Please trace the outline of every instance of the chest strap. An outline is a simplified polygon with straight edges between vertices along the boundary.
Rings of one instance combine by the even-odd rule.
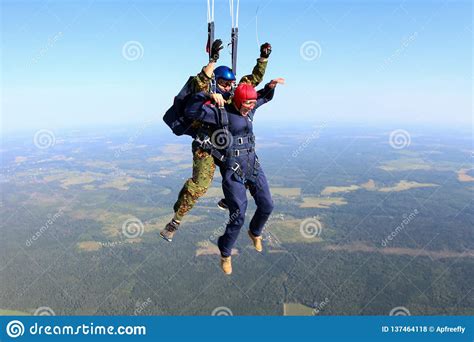
[[[230,156],[235,157],[241,156],[243,155],[247,155],[251,153],[255,152],[255,148],[251,147],[252,148],[242,149],[233,149],[229,151]]]
[[[234,145],[252,144],[256,143],[255,142],[255,136],[253,135],[245,135],[247,136],[242,136],[234,137]]]

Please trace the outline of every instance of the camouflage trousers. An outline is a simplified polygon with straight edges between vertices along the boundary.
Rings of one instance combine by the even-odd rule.
[[[179,194],[178,199],[174,205],[174,213],[175,211],[174,219],[180,221],[193,207],[199,198],[203,196],[206,193],[212,182],[216,166],[213,158],[211,154],[199,148],[193,150],[193,164],[192,177],[187,180],[184,185]]]

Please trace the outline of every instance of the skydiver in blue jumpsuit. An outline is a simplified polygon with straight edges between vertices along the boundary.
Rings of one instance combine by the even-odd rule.
[[[279,83],[284,83],[284,79],[277,79],[266,84],[264,88],[257,93],[250,84],[240,84],[235,91],[232,102],[220,108],[211,103],[207,94],[203,92],[196,95],[190,100],[184,114],[191,119],[198,120],[214,128],[215,133],[226,136],[217,137],[220,141],[222,150],[225,154],[225,160],[218,164],[222,177],[222,187],[229,210],[229,220],[224,233],[218,240],[217,244],[221,254],[221,267],[225,274],[232,274],[231,252],[243,224],[247,207],[247,198],[246,191],[248,187],[257,207],[256,211],[250,222],[248,234],[258,252],[262,252],[262,231],[273,209],[273,203],[268,183],[255,151],[255,137],[253,133],[253,121],[256,109],[273,98],[275,86]],[[222,139],[227,139],[223,144]],[[219,141],[215,145],[219,146]]]

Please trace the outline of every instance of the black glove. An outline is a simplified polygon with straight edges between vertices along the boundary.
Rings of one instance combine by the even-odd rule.
[[[213,42],[211,49],[210,60],[210,61],[217,62],[217,61],[219,58],[219,53],[222,48],[223,50],[222,41],[223,40],[217,39]]]
[[[260,48],[260,57],[263,58],[268,58],[272,51],[272,47],[271,47],[270,43],[266,42],[267,43],[262,44]]]

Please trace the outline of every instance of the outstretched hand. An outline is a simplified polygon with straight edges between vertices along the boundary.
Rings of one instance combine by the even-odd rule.
[[[285,79],[281,78],[276,78],[269,82],[268,86],[273,89],[274,88],[275,88],[277,84],[283,84],[285,83]]]

